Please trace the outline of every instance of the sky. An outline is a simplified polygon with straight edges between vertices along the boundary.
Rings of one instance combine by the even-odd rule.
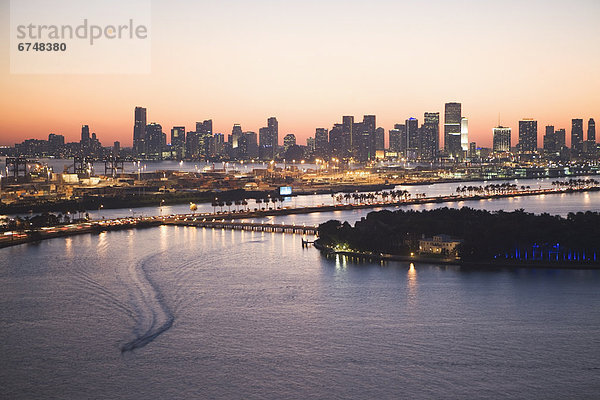
[[[151,72],[138,74],[10,74],[10,1],[0,0],[0,145],[10,145],[28,138],[46,139],[49,133],[64,134],[67,141],[79,141],[81,124],[87,124],[106,147],[117,139],[124,147],[132,144],[134,106],[142,106],[148,109],[148,122],[159,122],[168,137],[172,126],[182,126],[194,131],[196,121],[213,119],[214,132],[230,133],[234,123],[239,123],[245,131],[258,131],[271,115],[278,118],[280,141],[286,133],[294,133],[300,145],[320,127],[330,128],[345,115],[354,115],[358,121],[366,114],[377,114],[377,124],[388,130],[412,116],[422,120],[424,112],[440,112],[443,121],[444,102],[462,102],[463,116],[469,118],[469,139],[481,146],[491,147],[493,127],[500,123],[513,129],[513,146],[516,142],[519,118],[538,119],[539,147],[545,124],[567,129],[568,137],[573,118],[600,120],[600,1],[596,0],[488,0],[392,0],[221,0],[215,1],[151,0]]]

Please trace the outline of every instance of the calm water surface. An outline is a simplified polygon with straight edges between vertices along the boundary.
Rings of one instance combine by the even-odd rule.
[[[0,392],[5,399],[90,398],[188,398],[291,399],[502,398],[597,398],[600,388],[600,271],[512,270],[477,271],[428,265],[353,263],[340,259],[325,259],[314,249],[302,249],[298,235],[224,231],[179,227],[163,227],[57,239],[0,250],[0,353]]]

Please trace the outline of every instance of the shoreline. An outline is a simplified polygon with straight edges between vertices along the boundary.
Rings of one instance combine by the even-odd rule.
[[[465,201],[506,198],[524,196],[533,196],[549,194],[578,193],[592,191],[600,191],[600,187],[593,187],[589,188],[532,190],[524,192],[484,195],[462,196],[457,195],[429,198],[409,199],[396,202],[353,204],[339,204],[327,206],[318,206],[295,208],[283,208],[267,210],[247,211],[216,214],[209,213],[201,214],[182,214],[179,216],[218,220],[222,219],[229,220],[255,218],[262,218],[270,216],[275,216],[342,211],[408,206],[417,204],[450,203]],[[164,225],[163,220],[158,215],[153,217],[121,218],[90,221],[59,225],[56,229],[61,231],[52,232],[39,227],[30,231],[26,237],[8,240],[4,241],[0,240],[0,248],[58,237],[70,236],[82,233],[89,233],[95,231],[129,229],[146,227],[150,224],[154,226]],[[437,263],[447,263],[456,264],[456,261],[437,259],[432,259]],[[107,224],[117,220],[126,222],[116,226]],[[75,225],[76,229],[63,230],[62,228]],[[399,261],[410,261],[410,259]]]
[[[0,204],[0,215],[19,214],[31,212],[34,208],[36,213],[47,212],[65,212],[80,209],[87,211],[98,210],[102,204],[103,209],[137,208],[150,207],[164,201],[164,205],[179,205],[194,202],[200,204],[210,203],[216,197],[221,197],[225,200],[234,201],[238,200],[264,198],[273,194],[275,190],[250,190],[240,189],[214,190],[202,191],[184,191],[169,193],[130,194],[125,196],[102,197],[97,195],[85,195],[78,199],[73,199],[53,201],[47,201],[39,204],[35,203],[22,203]],[[462,179],[446,178],[414,182],[361,184],[331,184],[320,187],[311,188],[299,187],[292,196],[304,196],[318,194],[322,195],[339,193],[372,192],[389,189],[393,191],[396,186],[408,186],[413,187],[443,184],[478,182],[511,181],[517,179],[556,179],[567,178],[567,176],[523,178],[514,177],[510,178],[482,178]],[[600,174],[572,174],[568,177],[594,177]],[[139,188],[142,192],[145,188]]]
[[[579,263],[566,265],[565,264],[542,262],[538,263],[524,262],[511,262],[507,261],[503,262],[495,261],[465,261],[458,258],[445,258],[425,257],[418,255],[408,256],[388,254],[366,253],[347,251],[336,251],[331,248],[315,242],[313,246],[326,256],[335,256],[339,255],[349,257],[353,257],[370,261],[378,261],[380,262],[393,261],[415,263],[450,265],[476,270],[497,269],[507,268],[512,269],[543,269],[566,270],[600,270],[600,264]]]

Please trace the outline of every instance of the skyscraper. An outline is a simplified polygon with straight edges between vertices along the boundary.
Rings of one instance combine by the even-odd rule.
[[[468,119],[464,117],[462,118],[461,119],[461,147],[462,151],[466,153],[469,149],[468,130]]]
[[[576,155],[580,155],[583,151],[583,119],[572,119],[571,140],[571,144],[572,154]]]
[[[587,139],[584,145],[584,152],[588,158],[595,158],[597,154],[598,150],[596,142],[595,122],[593,118],[590,118],[588,122]]]
[[[596,137],[595,122],[593,118],[590,118],[588,122],[587,139],[590,142],[596,143]]]
[[[559,151],[564,148],[566,147],[566,130],[563,128],[555,131],[555,138],[556,142],[555,144],[557,151]]]
[[[348,150],[354,155],[356,155],[358,150],[358,144],[359,140],[355,137],[356,135],[354,131],[354,116],[343,116],[342,118],[341,131],[341,135],[348,137],[344,140],[348,142]]]
[[[406,126],[402,124],[395,124],[394,129],[389,131],[389,145],[390,151],[397,152],[399,156],[403,156],[406,149]]]
[[[543,149],[547,155],[558,152],[559,150],[557,147],[556,133],[554,127],[550,125],[545,127],[545,134],[543,138]]]
[[[81,138],[80,142],[84,147],[88,147],[90,142],[90,135],[89,126],[87,125],[83,125],[81,129]]]
[[[457,157],[462,154],[461,137],[461,121],[462,117],[461,110],[461,103],[452,102],[445,104],[444,138],[444,147],[447,153],[452,157]]]
[[[405,121],[406,130],[407,144],[406,155],[409,160],[415,160],[419,157],[420,153],[421,143],[421,138],[418,121],[416,118],[411,117]]]
[[[343,124],[334,124],[333,128],[329,131],[329,148],[330,150],[329,155],[340,159],[347,158],[350,154],[350,134],[344,129],[346,129]]]
[[[499,126],[494,128],[493,129],[493,151],[497,153],[509,152],[511,147],[511,128]]]
[[[294,134],[290,133],[290,134],[285,135],[283,139],[284,151],[287,151],[291,146],[295,146],[296,144],[296,137]]]
[[[273,160],[277,156],[279,143],[278,140],[278,122],[276,118],[274,117],[270,117],[267,122],[268,122],[269,133],[271,142],[273,155],[272,158]]]
[[[328,130],[324,128],[317,128],[315,134],[315,156],[319,158],[325,158],[329,156],[329,137]]]
[[[259,157],[264,160],[274,160],[277,155],[278,143],[278,120],[274,117],[270,117],[267,121],[267,127],[261,128],[259,131]]]
[[[381,127],[380,127],[375,130],[375,151],[381,151],[385,150],[385,129]]]
[[[133,146],[134,153],[137,157],[145,154],[146,150],[146,144],[145,146],[146,136],[146,127],[147,123],[146,112],[146,108],[140,107],[135,107],[134,118]]]
[[[146,156],[153,159],[162,159],[162,153],[166,140],[166,135],[163,134],[161,125],[157,123],[151,123],[146,126],[145,132],[146,136]]]
[[[526,119],[519,121],[519,142],[518,146],[520,152],[525,153],[532,153],[537,151],[537,121],[530,119]]]
[[[181,126],[174,126],[171,130],[171,146],[175,154],[175,157],[179,160],[183,159],[185,155],[185,145],[186,141],[185,134],[185,127]]]
[[[438,157],[439,151],[439,123],[440,121],[439,116],[439,112],[425,112],[424,117],[424,123],[423,127],[424,131],[424,136],[423,138],[424,142],[423,147],[427,149],[425,152],[431,156],[426,158],[434,159]]]

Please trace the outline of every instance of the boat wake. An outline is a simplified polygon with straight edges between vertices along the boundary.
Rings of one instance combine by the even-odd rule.
[[[171,328],[174,322],[174,315],[165,302],[159,287],[151,278],[148,272],[148,267],[156,261],[163,253],[162,252],[147,257],[138,264],[132,264],[128,270],[133,287],[130,293],[130,299],[136,314],[135,318],[136,322],[134,333],[135,337],[121,346],[121,353],[129,352],[144,347]]]

